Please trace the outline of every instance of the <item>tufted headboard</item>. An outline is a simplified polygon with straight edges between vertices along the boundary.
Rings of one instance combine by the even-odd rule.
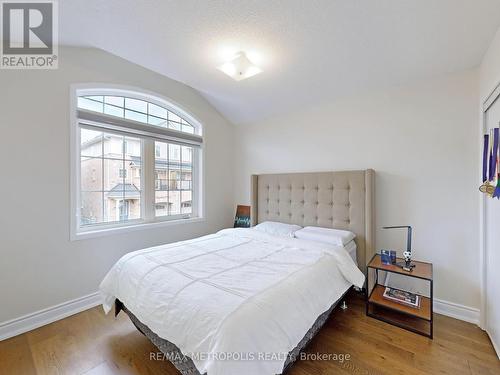
[[[251,186],[252,195],[251,216],[253,225],[265,221],[275,221],[306,226],[316,226],[350,230],[356,234],[357,258],[359,268],[366,273],[366,265],[375,252],[374,199],[375,174],[374,170],[369,170],[329,172],[252,175]]]

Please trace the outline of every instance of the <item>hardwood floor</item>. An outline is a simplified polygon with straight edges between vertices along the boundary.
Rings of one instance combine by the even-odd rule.
[[[500,374],[500,363],[486,334],[474,325],[435,314],[435,339],[431,340],[365,316],[363,299],[353,292],[347,297],[348,309],[344,311],[338,308],[307,349],[307,354],[325,353],[350,355],[350,359],[342,362],[331,360],[322,361],[308,360],[299,360],[287,374],[292,375],[357,374],[470,374],[475,375]],[[150,353],[157,353],[156,349],[143,335],[138,332],[123,312],[115,321],[113,315],[105,316],[101,308],[97,307],[22,335],[0,342],[0,375],[58,374],[79,375],[159,374],[174,375],[179,374],[169,362],[150,359]]]

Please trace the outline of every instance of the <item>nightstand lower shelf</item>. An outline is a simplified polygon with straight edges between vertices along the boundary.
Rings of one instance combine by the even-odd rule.
[[[371,304],[375,304],[382,307],[393,310],[397,312],[417,318],[431,321],[431,316],[430,299],[424,296],[420,296],[420,308],[415,308],[398,303],[387,299],[383,297],[385,286],[377,284],[373,289],[368,301]]]
[[[425,336],[432,337],[432,311],[430,298],[424,296],[420,296],[420,308],[415,308],[389,300],[383,297],[385,286],[376,283],[367,301],[367,315],[377,319],[397,326]]]
[[[414,317],[374,304],[368,304],[367,309],[367,316],[374,318],[410,331],[427,337],[432,338],[432,322],[430,321]]]

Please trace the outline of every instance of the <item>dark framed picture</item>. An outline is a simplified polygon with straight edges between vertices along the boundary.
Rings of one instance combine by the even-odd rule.
[[[237,207],[234,224],[234,228],[248,228],[251,226],[250,215],[250,206],[238,205]]]

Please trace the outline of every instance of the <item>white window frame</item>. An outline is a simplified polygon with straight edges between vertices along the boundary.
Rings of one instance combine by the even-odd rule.
[[[70,241],[90,238],[173,225],[193,223],[204,221],[205,205],[204,193],[205,179],[203,160],[205,141],[198,147],[193,147],[192,215],[184,214],[155,217],[154,176],[154,169],[155,147],[153,139],[142,139],[141,213],[141,219],[131,220],[124,223],[97,224],[81,227],[80,222],[80,167],[80,126],[78,116],[78,96],[113,95],[129,97],[147,101],[165,108],[183,118],[195,127],[195,134],[203,135],[204,129],[200,121],[193,116],[190,112],[170,99],[149,91],[134,87],[120,85],[100,84],[77,84],[71,85],[70,94],[70,186]],[[153,125],[143,124],[146,131],[149,126],[154,127]],[[158,139],[159,141],[168,143],[168,140]],[[119,134],[119,130],[108,130]]]

